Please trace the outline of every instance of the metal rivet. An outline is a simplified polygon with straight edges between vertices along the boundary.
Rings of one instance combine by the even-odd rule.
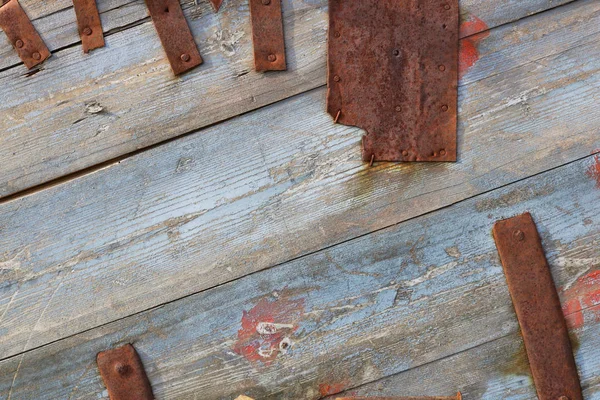
[[[442,105],[442,108],[441,106],[442,111],[446,112],[449,109],[447,105]]]
[[[269,5],[271,2],[271,0],[262,0],[262,4],[265,5]]]
[[[446,4],[445,6],[444,4],[444,9],[446,10],[450,10],[451,6],[450,8],[450,5]]]
[[[338,38],[342,36],[341,35],[340,32],[336,32],[338,31],[334,32],[334,37]]]
[[[24,42],[20,39],[15,42],[15,46],[18,48],[22,48],[24,46]]]
[[[268,58],[268,61],[272,62],[276,61],[277,58],[276,55],[272,54],[269,54],[267,58]]]
[[[35,60],[40,60],[41,58],[41,54],[37,52],[34,52],[33,55],[32,55]]]
[[[182,61],[187,62],[190,60],[190,55],[186,53],[185,53],[180,56],[180,57]]]
[[[402,150],[402,156],[407,157],[408,155],[408,151],[404,150],[403,152]]]
[[[121,362],[117,362],[114,366],[114,370],[120,375],[123,376],[128,374],[130,370],[131,369],[129,365],[120,363]]]
[[[396,49],[396,50],[393,51],[393,55],[397,57],[398,56],[400,55],[400,51]]]
[[[441,149],[439,153],[441,156],[445,156],[446,154],[446,153],[445,149]]]
[[[443,65],[441,65],[437,68],[441,71],[445,71],[446,69],[447,68]]]
[[[337,75],[335,75],[333,78],[335,82],[338,82],[342,79]]]
[[[87,27],[83,29],[83,34],[87,36],[91,35],[92,33],[92,29],[88,27]]]
[[[524,240],[524,233],[520,230],[516,230],[513,234],[516,239],[520,241]]]
[[[398,106],[395,107],[395,110],[398,112],[402,111],[402,107],[398,105]]]

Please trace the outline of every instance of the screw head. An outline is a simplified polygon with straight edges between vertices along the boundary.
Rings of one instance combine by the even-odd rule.
[[[83,29],[83,34],[87,36],[91,35],[92,33],[92,29],[89,27],[87,27]]]
[[[342,79],[337,75],[335,75],[333,78],[335,82],[338,82]]]
[[[269,60],[267,61],[273,62],[277,60],[277,58],[275,54],[269,54],[267,58]]]
[[[446,105],[442,105],[441,109],[445,112],[448,111],[449,107]]]
[[[516,230],[513,234],[516,240],[520,241],[524,240],[524,233],[520,230]]]
[[[185,53],[180,56],[180,57],[182,61],[187,62],[189,61],[191,57],[190,56],[189,54]]]
[[[38,52],[34,52],[33,55],[32,55],[35,60],[40,60],[41,58],[41,54]]]
[[[262,4],[265,5],[269,5],[271,2],[271,0],[262,0]]]
[[[446,69],[447,68],[443,65],[441,65],[437,68],[441,71],[445,71]]]
[[[15,46],[18,48],[22,48],[24,46],[24,42],[20,39],[15,42]]]
[[[450,10],[451,7],[449,6],[451,5],[445,4],[444,7],[445,10]]]

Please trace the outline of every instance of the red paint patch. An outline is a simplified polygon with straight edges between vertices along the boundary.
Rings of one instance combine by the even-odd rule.
[[[241,327],[238,331],[238,338],[233,348],[236,353],[241,355],[251,362],[270,365],[282,350],[282,341],[298,329],[296,324],[304,312],[304,299],[294,300],[279,299],[273,301],[263,298],[249,311],[244,311],[241,320]]]
[[[596,181],[596,186],[599,190],[600,188],[600,155],[596,154],[593,159],[592,163],[589,167],[587,171],[588,176]]]
[[[322,397],[333,395],[339,393],[343,391],[345,387],[345,383],[337,383],[333,384],[320,384],[319,387],[319,391]]]
[[[470,14],[460,25],[460,37],[464,38],[459,42],[459,77],[462,78],[479,59],[480,57],[478,46],[481,41],[489,36],[489,28],[486,23],[477,17]]]
[[[600,305],[600,269],[581,277],[568,289],[564,291],[564,296],[567,300],[563,304],[562,308],[569,328],[574,329],[581,328],[584,324],[584,315],[583,310],[595,306]],[[596,320],[600,321],[600,310],[594,310]]]

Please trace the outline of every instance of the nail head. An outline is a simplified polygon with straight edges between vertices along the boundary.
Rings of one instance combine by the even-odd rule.
[[[514,237],[518,240],[520,241],[524,240],[524,233],[520,230],[516,230],[514,233]]]
[[[40,60],[41,58],[41,54],[38,52],[34,52],[33,55],[32,55],[35,60]]]
[[[24,42],[20,39],[15,42],[15,46],[18,48],[22,48],[24,46]]]
[[[335,82],[338,82],[342,79],[337,75],[335,75],[333,79],[334,79]]]
[[[276,61],[277,58],[275,54],[269,54],[268,57],[268,61],[272,62]]]
[[[92,29],[89,27],[87,27],[83,29],[83,31],[84,35],[88,36],[92,34]]]
[[[438,67],[440,71],[445,71],[446,69],[447,68],[443,65],[441,65]]]
[[[262,0],[262,4],[265,5],[269,5],[271,2],[271,0]]]
[[[182,61],[187,62],[190,60],[190,55],[186,53],[185,53],[180,56],[180,57]]]
[[[450,10],[451,6],[450,8],[450,5],[446,4],[445,6],[444,4],[444,9],[446,10]]]
[[[449,109],[447,105],[442,105],[441,109],[445,112],[445,111],[449,111],[447,110]]]

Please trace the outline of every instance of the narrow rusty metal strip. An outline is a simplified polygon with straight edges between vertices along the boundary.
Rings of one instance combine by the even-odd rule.
[[[87,53],[91,50],[103,47],[105,44],[101,22],[96,3],[96,0],[73,0],[74,8],[76,15],[78,27],[84,53]]]
[[[363,161],[456,161],[459,8],[457,0],[363,0],[357,1],[329,0],[328,81],[327,111],[337,122],[366,129],[367,133],[363,138]]]
[[[97,364],[111,400],[150,400],[154,399],[151,387],[143,366],[139,357],[135,349],[130,343],[118,348],[101,352],[97,356]]]
[[[178,0],[145,0],[159,37],[164,48],[173,71],[177,75],[187,71],[199,65],[203,62]]]
[[[559,299],[534,221],[529,212],[506,220],[499,221],[494,225],[493,234],[503,267],[511,296],[519,322],[524,342],[539,400],[583,400],[582,392],[566,324]]]
[[[418,397],[420,396],[414,397],[343,397],[339,397],[335,400],[462,400],[462,396],[460,392],[454,396],[436,397],[424,396]]]
[[[24,64],[29,69],[41,63],[50,56],[50,52],[35,29],[30,20],[22,8],[17,0],[10,0],[0,7],[0,26],[5,33],[9,41],[13,45]]]
[[[255,66],[256,71],[277,71],[286,70],[285,48],[283,26],[281,0],[249,0],[251,16]]]
[[[210,0],[216,12],[217,11],[220,9],[220,8],[222,4],[223,0]]]

